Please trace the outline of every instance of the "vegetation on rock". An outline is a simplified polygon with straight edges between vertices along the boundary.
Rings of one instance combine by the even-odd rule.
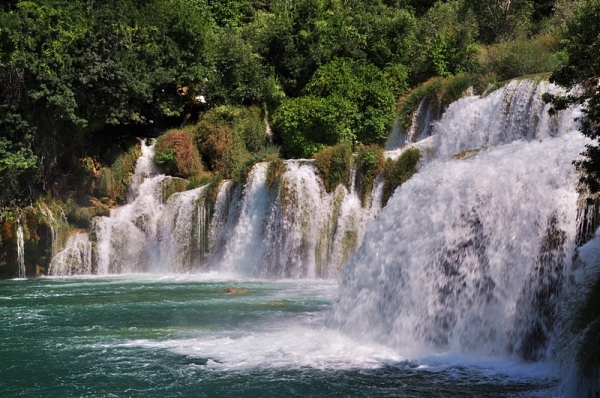
[[[386,204],[396,188],[405,183],[417,170],[417,166],[421,157],[420,152],[418,148],[407,148],[396,161],[389,159],[386,160],[383,170],[383,176],[384,180],[382,205]]]
[[[327,192],[333,192],[340,183],[348,186],[350,173],[352,162],[352,148],[349,143],[344,142],[337,145],[326,148],[315,154],[315,164],[322,179]]]
[[[200,157],[193,134],[189,131],[185,130],[171,130],[159,137],[156,146],[156,155],[155,160],[157,165],[164,173],[183,178],[196,177],[203,169]]]

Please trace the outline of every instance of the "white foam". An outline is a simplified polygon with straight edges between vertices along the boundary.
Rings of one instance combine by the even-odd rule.
[[[349,369],[353,368],[372,369],[404,359],[387,347],[375,344],[368,345],[360,344],[348,337],[336,331],[321,328],[317,329],[301,326],[286,325],[285,329],[255,332],[233,332],[226,334],[210,334],[204,337],[179,340],[156,341],[144,340],[136,340],[123,344],[127,346],[137,346],[167,349],[180,355],[208,359],[207,367],[220,370],[244,370],[258,368],[295,368],[308,367],[318,369]]]

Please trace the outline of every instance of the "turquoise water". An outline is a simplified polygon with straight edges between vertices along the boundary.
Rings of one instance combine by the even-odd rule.
[[[184,396],[195,397],[371,396],[410,397],[473,397],[550,396],[557,383],[545,365],[533,364],[527,365],[508,360],[476,360],[447,356],[431,356],[417,359],[404,357],[384,346],[360,343],[324,326],[327,310],[338,288],[333,281],[243,281],[210,275],[155,276],[139,275],[97,278],[47,278],[0,281],[0,390],[3,397],[32,396],[57,397],[79,396],[118,397]]]

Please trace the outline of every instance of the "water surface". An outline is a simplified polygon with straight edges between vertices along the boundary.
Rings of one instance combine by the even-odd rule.
[[[0,281],[0,390],[3,396],[40,396],[51,397],[84,396],[144,397],[159,396],[217,396],[236,397],[301,396],[486,397],[548,396],[557,383],[546,365],[527,365],[507,360],[464,359],[445,355],[409,359],[385,346],[358,342],[324,326],[326,314],[337,289],[336,281],[243,281],[208,273],[204,275],[151,276],[145,275],[37,279]]]

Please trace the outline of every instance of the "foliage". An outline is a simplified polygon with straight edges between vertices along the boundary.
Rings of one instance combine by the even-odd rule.
[[[396,161],[389,159],[386,160],[383,170],[383,174],[384,182],[382,204],[385,206],[395,189],[403,184],[417,171],[417,166],[421,156],[420,152],[418,148],[409,148],[404,151]]]
[[[187,190],[196,188],[201,185],[199,183],[198,186],[193,186],[192,182],[198,182],[195,180],[189,181],[184,179],[178,178],[169,178],[163,180],[160,185],[161,195],[162,202],[165,203],[173,194]]]
[[[284,156],[296,158],[309,158],[329,145],[334,145],[339,142],[352,142],[355,137],[349,126],[347,117],[355,108],[348,100],[337,98],[325,99],[312,96],[305,96],[284,101],[273,116],[273,128],[280,137],[284,150]]]
[[[317,69],[311,80],[304,88],[302,97],[285,101],[274,115],[275,129],[280,134],[287,156],[311,157],[314,153],[328,145],[334,145],[341,142],[353,142],[365,144],[376,143],[383,143],[388,134],[393,122],[394,97],[384,73],[372,64],[339,58]],[[406,83],[397,81],[402,77],[402,67],[398,65],[388,70],[396,80],[396,87],[403,87]]]
[[[264,3],[241,0],[113,0],[109,1],[11,0],[0,8],[0,209],[12,204],[22,204],[80,177],[86,194],[124,196],[119,173],[115,171],[114,159],[104,160],[105,152],[137,136],[154,136],[159,132],[199,121],[203,128],[192,127],[200,153],[209,170],[226,178],[237,178],[245,163],[266,145],[264,119],[271,114],[275,141],[285,157],[309,157],[328,146],[347,141],[355,145],[382,144],[392,125],[394,101],[404,94],[400,116],[407,125],[407,115],[424,97],[419,89],[406,97],[407,90],[433,77],[456,78],[434,88],[430,101],[450,101],[462,93],[465,75],[475,84],[490,77],[505,79],[524,74],[550,71],[568,60],[575,70],[587,76],[584,54],[592,54],[593,35],[583,31],[580,38],[565,35],[567,23],[580,1],[560,0],[460,0],[444,1],[422,0],[272,0]],[[170,149],[158,153],[157,162],[174,169],[178,151]],[[80,159],[93,158],[94,170],[80,170]],[[594,29],[594,12],[578,19]],[[558,51],[562,39],[571,50]]]
[[[348,101],[353,107],[352,112],[345,115],[348,121],[350,129],[356,137],[357,142],[364,144],[381,143],[386,139],[393,122],[394,98],[384,74],[374,64],[354,61],[342,58],[338,58],[318,69],[302,92],[306,95],[333,100],[337,102]],[[396,78],[401,77],[401,71],[397,71]],[[401,81],[396,83],[402,85]]]
[[[509,1],[499,0],[465,0],[464,3],[466,8],[474,13],[479,27],[479,37],[485,44],[489,44],[501,41],[512,40],[529,32],[531,19],[534,9],[532,0],[513,0]]]
[[[514,41],[500,43],[483,48],[480,53],[480,67],[483,73],[492,72],[496,74],[499,80],[506,80],[521,76],[534,74],[551,72],[559,68],[562,64],[564,59],[564,55],[560,50],[560,46],[559,37],[547,34],[536,36],[530,39],[518,39]]]
[[[95,174],[91,183],[92,193],[98,197],[104,197],[113,202],[122,203],[127,199],[128,185],[135,170],[136,161],[138,154],[136,150],[136,146],[131,146],[125,150],[119,146],[114,145],[108,151],[104,156],[104,162],[105,166],[101,166],[97,172],[90,170]],[[78,189],[83,192],[83,187],[79,185]],[[80,182],[83,177],[79,176]]]
[[[210,170],[220,174],[225,178],[238,178],[246,163],[251,157],[252,153],[258,153],[266,147],[266,129],[259,107],[243,107],[221,106],[212,109],[203,115],[199,122],[192,129],[197,139],[198,147]]]
[[[349,143],[344,142],[334,146],[328,147],[315,154],[315,164],[327,192],[333,192],[337,186],[342,183],[348,186],[350,170],[352,162],[352,148]]]
[[[248,175],[252,169],[255,164],[262,162],[270,162],[280,158],[279,148],[274,146],[267,146],[258,152],[251,155],[239,168],[237,172],[236,180],[239,182],[244,183]]]
[[[360,196],[363,206],[366,205],[376,177],[379,175],[383,168],[385,161],[383,148],[376,145],[372,145],[361,148],[357,153],[355,161],[356,173],[356,186]]]
[[[214,67],[216,72],[208,82],[206,87],[207,101],[212,104],[260,105],[265,104],[271,109],[275,109],[284,96],[282,89],[279,83],[265,66],[261,56],[255,52],[253,48],[235,29],[224,29],[219,35],[215,44]]]
[[[193,177],[199,174],[203,169],[200,157],[193,134],[186,130],[170,130],[157,139],[155,162],[164,173],[183,178]]]
[[[0,151],[10,151],[10,156],[1,156],[15,166],[9,184],[2,186],[13,186],[12,195],[28,194],[45,187],[47,180],[69,171],[61,169],[60,158],[85,151],[90,143],[88,137],[108,125],[143,124],[182,114],[186,106],[192,104],[195,94],[211,71],[202,55],[210,47],[212,32],[207,12],[198,2],[187,0],[137,2],[118,0],[108,3],[40,0],[15,2],[9,10],[0,10],[0,93],[0,129],[4,133]]]
[[[417,53],[412,65],[414,70],[413,79],[424,80],[432,76],[439,76],[446,77],[456,74],[475,71],[477,64],[477,47],[476,38],[478,34],[478,26],[473,12],[465,8],[462,1],[454,1],[450,2],[436,2],[427,12],[420,21],[418,34],[420,43],[422,43],[421,50]]]
[[[320,65],[324,65],[339,57],[343,57],[355,60],[368,60],[380,68],[393,64],[407,64],[416,48],[416,43],[414,35],[416,21],[409,9],[380,1],[370,1],[350,0],[345,2],[324,0],[297,0],[291,3],[285,0],[270,1],[269,11],[259,11],[249,29],[250,41],[258,51],[271,65],[287,96],[297,97]]]

